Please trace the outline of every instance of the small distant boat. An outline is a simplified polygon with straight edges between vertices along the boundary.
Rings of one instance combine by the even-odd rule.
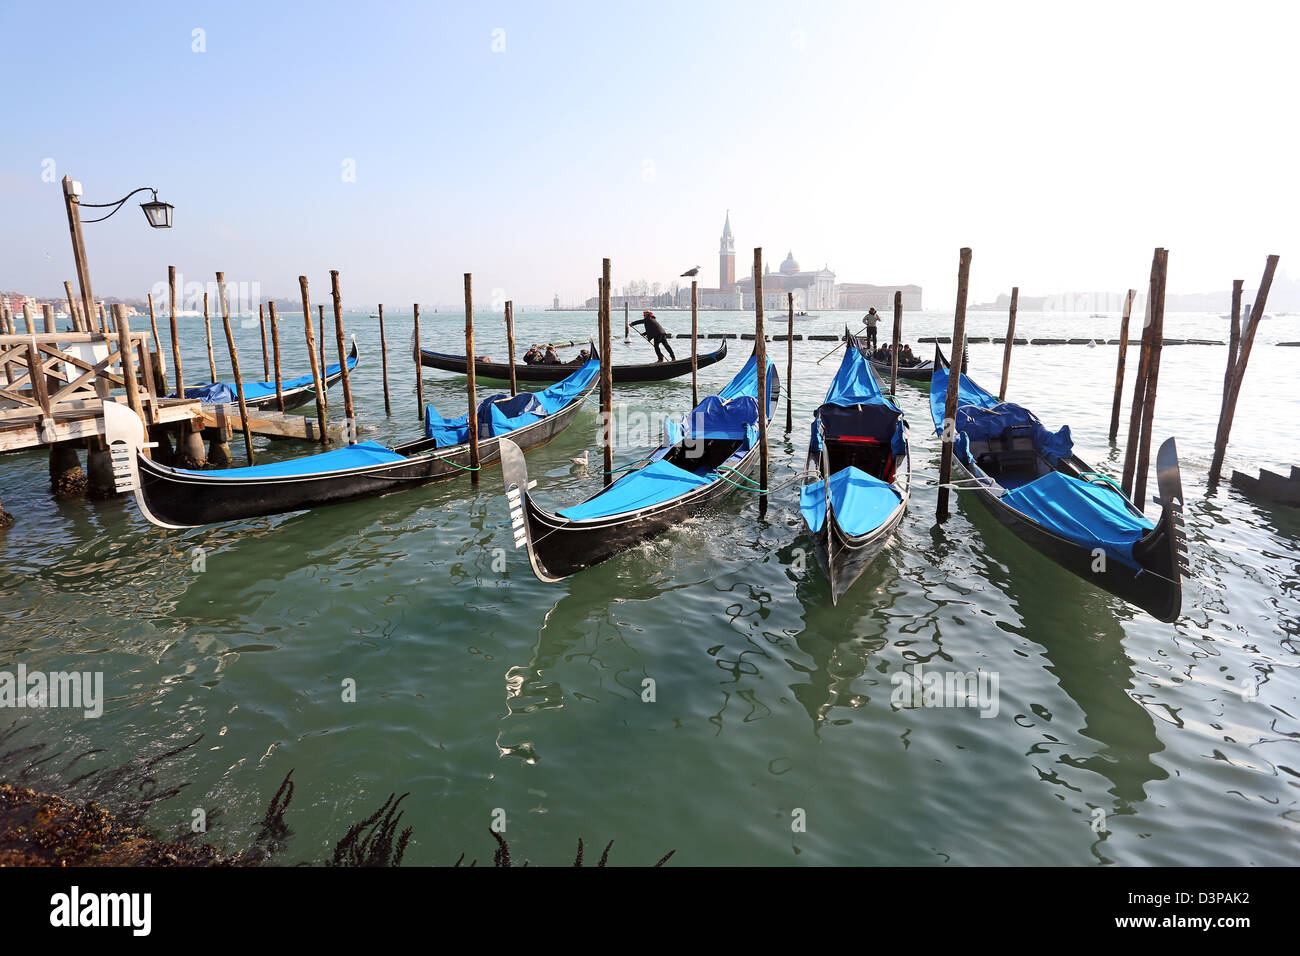
[[[1068,426],[1051,433],[1028,408],[999,400],[962,374],[956,415],[953,472],[960,494],[973,494],[1002,524],[1037,551],[1080,578],[1144,610],[1162,622],[1176,621],[1181,609],[1181,575],[1187,573],[1182,486],[1175,441],[1171,437],[1160,448],[1156,459],[1161,517],[1152,524],[1117,485],[1075,455]],[[936,345],[936,372],[932,375],[930,401],[936,435],[942,435],[950,370]]]
[[[612,365],[612,379],[613,383],[628,383],[660,381],[690,374],[691,360],[689,355],[672,361],[626,365]],[[521,361],[516,363],[516,380],[523,382],[543,382],[556,381],[566,376],[575,366],[567,364],[528,364]],[[419,361],[423,366],[461,374],[466,373],[466,360],[463,354],[442,353],[420,348]],[[480,360],[475,363],[476,377],[498,381],[509,381],[509,363]],[[728,352],[725,339],[717,350],[697,355],[697,368],[702,369],[723,360]]]
[[[800,510],[806,527],[815,543],[814,553],[829,578],[832,603],[836,604],[885,545],[903,518],[910,497],[910,459],[907,422],[895,400],[885,396],[871,369],[864,344],[845,329],[847,346],[840,368],[813,420],[805,473],[811,475],[800,487]]]
[[[543,510],[533,499],[524,456],[509,437],[501,441],[501,462],[516,548],[526,547],[534,574],[542,581],[554,582],[606,560],[711,508],[738,489],[757,490],[751,475],[759,460],[757,433],[760,388],[756,356],[751,356],[740,372],[718,394],[707,397],[680,422],[665,422],[665,442],[642,464],[582,502],[555,512]],[[767,360],[765,413],[770,420],[780,389],[775,364]]]
[[[104,402],[105,434],[112,450],[118,489],[133,491],[140,510],[150,522],[164,528],[180,528],[312,509],[319,506],[375,496],[465,474],[471,469],[467,414],[451,420],[443,419],[431,405],[426,408],[425,437],[390,448],[370,440],[341,449],[265,465],[202,471],[168,467],[140,455],[146,435],[141,419],[125,404]],[[518,454],[550,441],[571,423],[598,380],[599,361],[593,358],[565,379],[540,392],[486,397],[478,406],[480,467],[498,462],[503,444]]]
[[[1109,317],[1107,313],[1091,313],[1089,317],[1092,318],[1105,318]]]
[[[376,312],[377,313],[371,313],[367,316],[370,318],[380,318],[380,314]]]
[[[291,379],[282,379],[281,388],[284,400],[283,410],[293,410],[315,400],[314,376],[309,372]],[[185,397],[195,399],[207,404],[232,404],[238,401],[237,392],[233,384],[219,383],[203,383],[185,387]],[[243,387],[246,406],[251,409],[266,410],[277,409],[275,382],[245,382]],[[326,367],[322,387],[326,390],[342,378],[341,364],[335,363]],[[356,368],[359,360],[356,342],[353,336],[348,357],[349,373]]]

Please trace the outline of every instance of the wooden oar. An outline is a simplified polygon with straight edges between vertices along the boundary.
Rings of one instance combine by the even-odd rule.
[[[815,364],[819,364],[843,347],[847,344],[847,339],[846,339],[838,344],[830,351],[817,360]],[[866,327],[864,322],[863,328]],[[858,330],[862,332],[862,329]]]

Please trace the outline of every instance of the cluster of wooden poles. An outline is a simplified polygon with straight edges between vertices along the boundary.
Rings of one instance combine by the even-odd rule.
[[[1153,255],[1136,378],[1134,384],[1121,486],[1140,511],[1144,510],[1155,407],[1163,342],[1168,249],[1156,248]],[[1243,279],[1234,280],[1229,354],[1208,489],[1212,494],[1219,481],[1236,405],[1258,324],[1262,318],[1279,256],[1269,255],[1253,306],[1242,329],[1241,316]],[[960,375],[950,375],[946,394],[937,515],[942,523],[949,516],[949,498]],[[950,368],[961,369],[964,357],[966,304],[972,250],[963,247],[959,257],[958,284]],[[1130,288],[1123,308],[1109,438],[1114,444],[1118,434],[1131,313],[1137,292]],[[1005,401],[1014,336],[1019,287],[1012,289],[998,400]],[[900,297],[895,295],[894,374],[896,378]]]

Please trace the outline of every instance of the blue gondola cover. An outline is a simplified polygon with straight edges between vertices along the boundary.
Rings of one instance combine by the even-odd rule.
[[[1003,495],[1001,501],[1057,534],[1086,548],[1102,548],[1107,555],[1134,569],[1140,567],[1133,557],[1132,546],[1154,526],[1149,520],[1133,513],[1119,493],[1110,486],[1097,485],[1056,472],[1052,472]]]
[[[847,467],[833,474],[829,480],[832,503],[838,524],[848,535],[861,536],[881,526],[901,503],[901,495],[893,486],[855,467]],[[825,481],[815,481],[803,485],[800,490],[800,509],[810,530],[815,533],[820,531],[825,520]]]
[[[185,388],[185,397],[198,400],[207,404],[221,404],[238,402],[238,397],[235,386],[221,382],[216,383],[203,383]],[[245,382],[244,387],[245,402],[272,397],[276,394],[275,382]],[[314,380],[310,373],[296,378],[282,381],[281,387],[284,392],[313,385]],[[328,366],[325,373],[325,378],[338,374],[342,367],[336,363]],[[348,362],[349,370],[355,368],[358,359],[349,357]]]

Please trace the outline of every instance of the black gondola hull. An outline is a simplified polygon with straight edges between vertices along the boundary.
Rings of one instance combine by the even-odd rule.
[[[1162,514],[1154,530],[1148,533],[1139,544],[1146,559],[1143,569],[1135,570],[1117,561],[1100,559],[1094,550],[1058,536],[1004,503],[999,496],[982,486],[964,488],[959,497],[973,494],[998,521],[1031,547],[1063,568],[1089,583],[1146,611],[1158,620],[1168,623],[1177,619],[1181,610],[1182,537],[1181,488],[1176,496],[1161,483]],[[959,456],[953,455],[954,473],[958,478],[975,479],[975,475]],[[1087,464],[1076,458],[1074,462],[1081,472],[1093,471]]]
[[[471,452],[466,444],[436,450],[433,440],[425,439],[394,447],[395,452],[407,456],[405,460],[340,471],[305,475],[241,478],[220,471],[188,472],[160,465],[138,456],[136,495],[142,511],[156,524],[171,527],[186,527],[307,510],[320,506],[373,497],[435,481],[446,480],[469,473]],[[587,389],[557,413],[509,433],[520,449],[529,450],[548,443],[570,424],[597,383],[593,380]],[[491,437],[479,442],[480,468],[500,462],[500,437]]]
[[[620,384],[666,380],[690,374],[691,362],[688,356],[674,361],[612,366],[612,382]],[[520,362],[516,364],[516,380],[520,382],[556,382],[570,375],[577,366],[571,365],[531,365]],[[425,367],[460,374],[466,374],[466,356],[434,352],[423,347],[420,351],[420,362]],[[508,382],[510,377],[508,363],[478,361],[475,366],[476,379]],[[717,350],[697,356],[697,368],[701,369],[720,362],[726,357],[727,348],[725,339]]]

